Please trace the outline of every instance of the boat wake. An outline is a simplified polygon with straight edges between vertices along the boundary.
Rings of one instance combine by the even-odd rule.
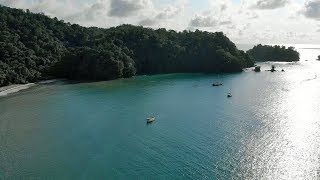
[[[301,82],[302,83],[315,80],[317,79],[317,74],[314,74],[316,75],[312,78],[306,79]]]

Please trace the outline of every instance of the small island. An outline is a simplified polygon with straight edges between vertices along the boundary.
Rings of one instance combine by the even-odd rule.
[[[285,46],[281,46],[277,45],[273,46],[267,45],[262,45],[260,44],[253,47],[253,48],[247,51],[247,55],[248,54],[257,62],[273,61],[282,62],[295,62],[300,60],[300,54],[293,48],[295,47],[290,47],[286,48]]]
[[[259,66],[255,66],[254,71],[257,72],[261,72],[261,67]]]

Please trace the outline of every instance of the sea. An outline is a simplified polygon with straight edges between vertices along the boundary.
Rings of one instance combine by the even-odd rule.
[[[132,78],[104,82],[84,83],[72,83],[64,81],[34,86],[29,89],[0,98],[0,179],[152,179],[305,179],[320,179],[320,61],[315,60],[320,53],[320,45],[293,44],[302,56],[300,62],[291,62],[287,63],[273,62],[258,63],[263,72],[257,73],[250,68],[241,73],[227,74],[170,74],[150,76],[139,76]],[[156,117],[156,122],[147,124],[145,118]],[[277,72],[268,72],[272,65],[276,65]],[[213,82],[221,82],[224,86],[212,87]],[[238,45],[240,49],[247,50],[250,45]],[[228,93],[232,94],[231,98],[226,97]]]

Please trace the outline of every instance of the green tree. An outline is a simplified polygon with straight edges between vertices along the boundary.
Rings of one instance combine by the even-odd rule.
[[[248,54],[253,57],[254,60],[257,61],[271,61],[290,62],[299,61],[300,59],[300,54],[293,48],[295,47],[290,47],[286,48],[285,46],[280,46],[276,45],[274,46],[264,45],[258,44],[260,45],[255,46],[251,49],[247,51],[247,55]]]
[[[92,27],[88,28],[75,24],[65,23],[64,21],[27,11],[0,6],[0,86],[15,83],[26,83],[54,77],[58,77],[79,80],[105,80],[131,77],[135,75],[148,74],[195,72],[238,72],[247,67],[253,66],[254,62],[250,55],[237,49],[234,43],[229,40],[221,31],[213,33],[197,30],[193,32],[189,31],[177,32],[172,30],[160,29],[155,30],[139,26],[123,25],[107,29]],[[289,48],[288,55],[294,50]]]

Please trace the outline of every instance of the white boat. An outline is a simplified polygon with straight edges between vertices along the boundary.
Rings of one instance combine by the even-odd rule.
[[[154,117],[149,117],[151,118],[147,118],[146,120],[148,124],[153,122],[157,119]]]

